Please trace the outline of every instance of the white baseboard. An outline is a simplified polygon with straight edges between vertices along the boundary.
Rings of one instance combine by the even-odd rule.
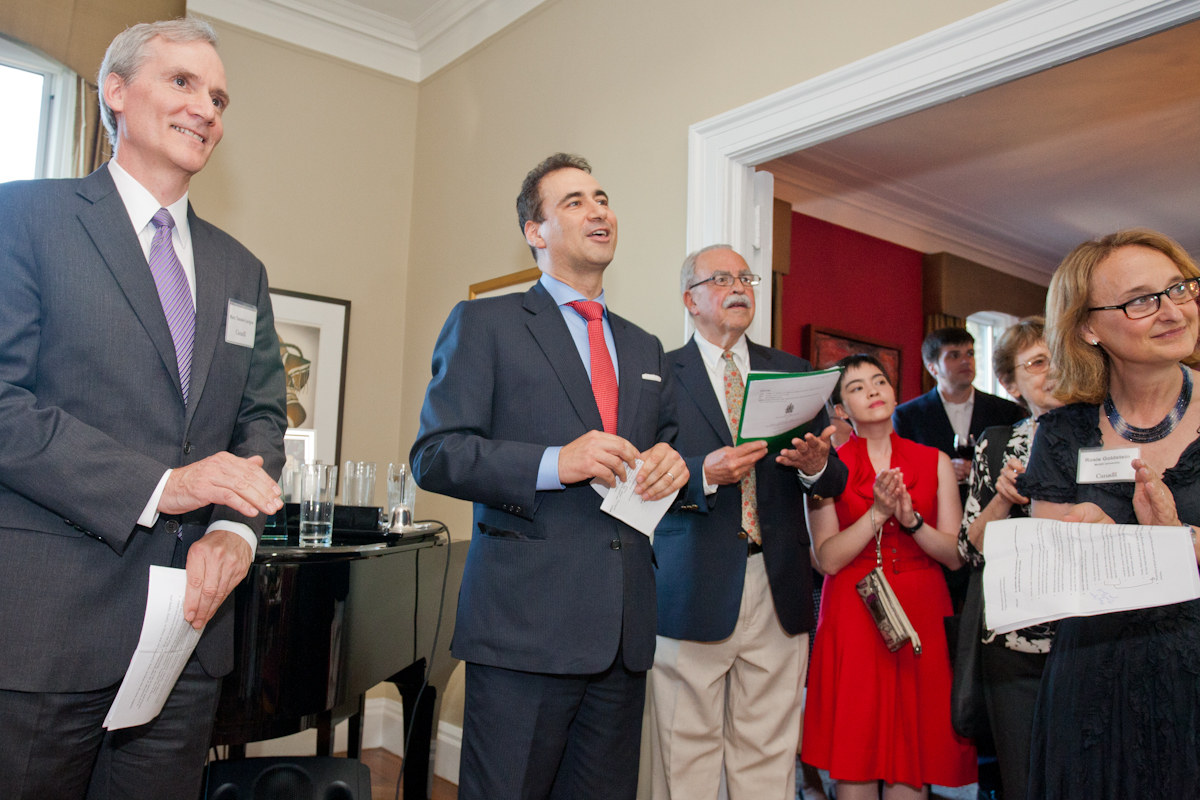
[[[459,785],[459,771],[462,743],[462,728],[444,721],[440,721],[438,727],[436,754],[434,769],[435,775],[455,785]]]
[[[403,707],[402,702],[388,698],[371,698],[366,701],[363,734],[363,749],[383,748],[397,755],[403,755]],[[316,733],[315,728],[289,736],[247,744],[246,754],[250,757],[279,756],[297,756],[316,755]],[[344,751],[347,747],[348,721],[344,721],[334,728],[334,752]],[[457,776],[457,755],[455,761],[455,773]]]

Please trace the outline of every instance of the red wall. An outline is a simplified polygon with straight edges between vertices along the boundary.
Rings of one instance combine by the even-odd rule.
[[[921,393],[921,364],[920,347],[924,331],[922,300],[922,253],[801,214],[792,213],[791,272],[783,278],[782,307],[782,349],[807,358],[809,353],[802,351],[802,329],[807,324],[830,328],[899,346],[902,351],[901,401],[912,399]]]

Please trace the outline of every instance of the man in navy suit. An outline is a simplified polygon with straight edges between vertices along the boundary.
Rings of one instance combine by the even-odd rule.
[[[115,153],[112,161],[80,180],[14,182],[0,186],[0,550],[0,795],[9,798],[193,798],[198,796],[221,680],[233,667],[233,602],[224,602],[252,562],[265,517],[282,507],[275,482],[284,461],[285,387],[264,265],[231,237],[195,216],[187,198],[191,178],[203,168],[223,134],[222,117],[229,97],[212,27],[197,19],[135,25],[115,38],[106,55],[99,76],[103,119]],[[108,731],[101,727],[139,641],[152,566],[187,568],[184,618],[204,633],[158,717],[142,726]]]
[[[812,369],[806,360],[749,341],[744,334],[754,318],[757,277],[728,245],[714,245],[687,256],[682,269],[681,290],[697,332],[684,347],[666,356],[676,379],[680,431],[676,444],[690,471],[689,498],[698,498],[665,517],[656,530],[658,637],[651,688],[656,730],[651,744],[654,800],[716,798],[724,764],[730,800],[792,797],[795,792],[795,761],[801,726],[801,700],[807,666],[808,632],[813,629],[812,576],[803,495],[832,496],[844,491],[848,469],[829,449],[833,430],[823,409],[804,438],[792,440],[795,448],[769,455],[765,441],[734,446],[733,435],[747,371],[803,372]]]
[[[972,335],[963,328],[942,328],[928,334],[922,344],[922,356],[925,367],[937,383],[934,389],[897,407],[893,415],[893,425],[897,435],[938,449],[950,455],[960,485],[964,485],[970,473],[972,458],[961,458],[954,448],[954,435],[978,437],[987,427],[1012,424],[1024,418],[1028,413],[1017,404],[975,389],[973,383],[976,373],[974,342]]]
[[[559,152],[527,175],[517,202],[519,223],[543,276],[528,292],[460,303],[451,313],[435,346],[432,373],[410,462],[421,488],[473,502],[475,525],[460,592],[453,655],[467,662],[463,742],[459,796],[465,800],[537,800],[541,798],[635,798],[646,670],[652,665],[655,627],[653,554],[648,537],[601,511],[601,496],[589,482],[633,478],[636,461],[643,460],[636,491],[647,501],[674,495],[688,484],[688,468],[671,446],[677,434],[672,377],[658,340],[607,309],[601,279],[615,252],[618,220],[584,159]]]

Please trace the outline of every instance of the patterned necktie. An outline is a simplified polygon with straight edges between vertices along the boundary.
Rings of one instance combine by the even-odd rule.
[[[618,386],[615,372],[605,339],[602,320],[604,308],[601,303],[593,301],[573,301],[568,304],[587,320],[587,324],[591,369],[591,379],[593,391],[601,417],[605,433],[615,434],[617,426],[618,400]]]
[[[734,362],[733,353],[726,350],[722,355],[725,361],[724,378],[725,396],[730,427],[735,437],[742,410],[744,395],[744,383],[740,372]],[[742,499],[741,521],[742,527],[751,541],[761,545],[761,539],[756,498],[756,471],[752,469],[739,481]]]
[[[195,320],[194,302],[184,269],[177,256],[172,243],[173,218],[167,208],[161,208],[151,219],[156,228],[149,254],[149,264],[174,344],[184,404],[187,405],[194,336]]]

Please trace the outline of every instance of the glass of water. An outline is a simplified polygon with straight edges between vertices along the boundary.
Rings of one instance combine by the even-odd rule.
[[[299,540],[300,546],[329,546],[332,542],[334,498],[337,487],[337,465],[311,464],[300,467],[299,483],[300,521]]]

